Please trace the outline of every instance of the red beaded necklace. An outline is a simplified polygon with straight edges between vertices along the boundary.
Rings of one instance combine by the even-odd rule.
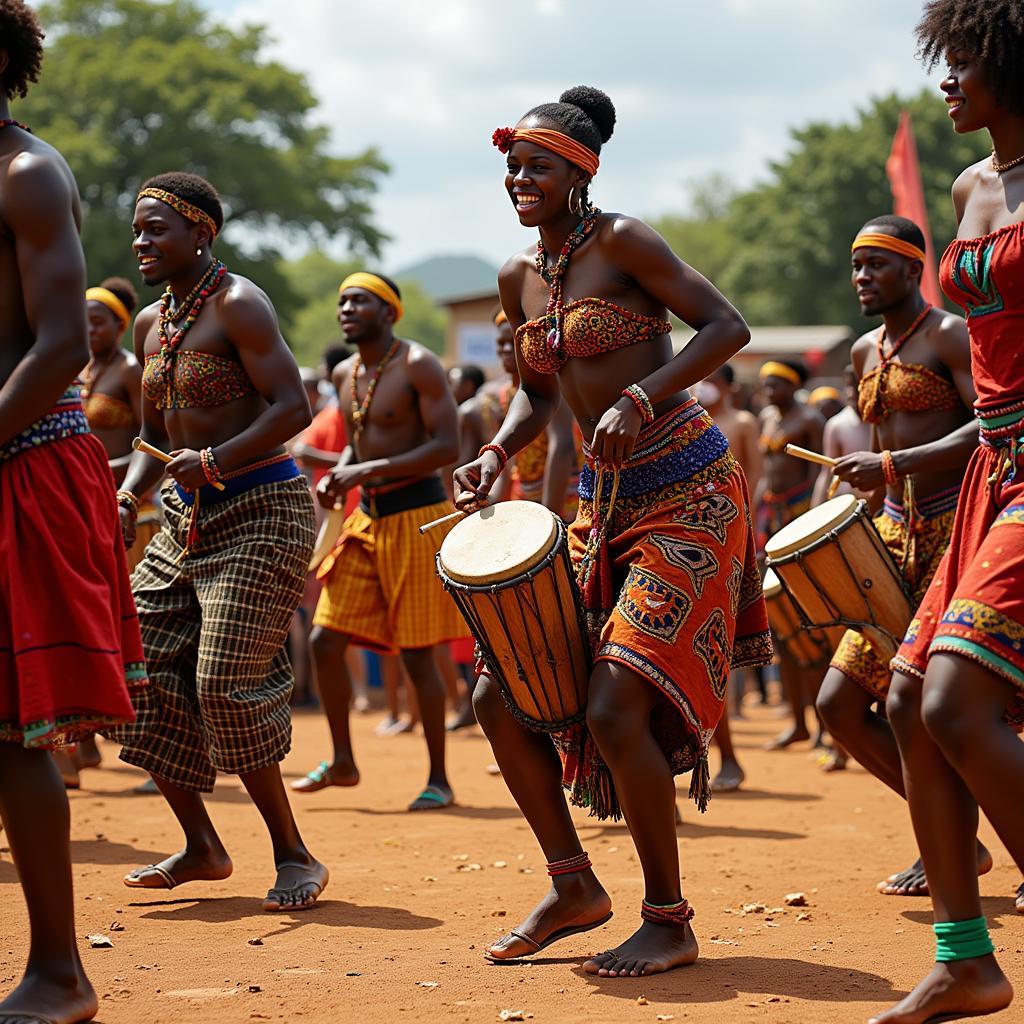
[[[933,307],[928,303],[906,330],[897,338],[888,354],[884,353],[885,329],[884,323],[881,329],[876,343],[879,360],[879,366],[883,367],[893,360],[904,344],[916,331],[921,325]]]
[[[386,367],[398,350],[401,342],[396,338],[387,352],[379,362],[374,375],[369,381],[366,394],[360,403],[358,396],[357,376],[362,365],[362,354],[357,354],[352,368],[350,380],[351,406],[351,413],[354,429],[354,440],[358,440],[364,429],[374,395],[380,379]]]
[[[28,125],[13,119],[0,119],[0,129],[10,126],[15,126],[27,132],[32,133],[31,129]]]
[[[169,284],[162,295],[159,313],[158,334],[162,364],[167,386],[166,397],[166,408],[174,407],[175,357],[187,333],[197,319],[207,299],[216,291],[227,272],[226,266],[219,260],[213,260],[197,284],[185,299],[172,312],[171,305],[173,297]],[[176,325],[173,334],[168,334],[168,325]],[[184,321],[177,326],[184,316]]]
[[[568,236],[554,265],[549,268],[547,262],[548,255],[542,240],[538,240],[535,261],[536,271],[549,286],[549,297],[544,320],[548,326],[547,343],[549,350],[556,351],[560,349],[562,341],[564,280],[571,256],[594,228],[601,210],[591,207]]]

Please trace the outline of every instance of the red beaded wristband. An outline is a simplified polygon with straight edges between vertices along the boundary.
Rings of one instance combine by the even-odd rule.
[[[211,446],[200,451],[200,459],[202,468],[207,480],[210,484],[214,484],[222,482],[223,478],[222,474],[217,464]]]
[[[894,464],[893,456],[891,450],[884,450],[881,454],[881,459],[883,474],[886,483],[891,486],[896,486],[899,482],[900,478]]]
[[[499,472],[504,469],[509,459],[508,454],[503,446],[497,443],[490,443],[483,446],[478,453],[478,457],[489,451],[497,455],[500,463],[500,467]]]
[[[621,397],[625,397],[632,401],[640,414],[644,423],[648,424],[654,421],[654,411],[653,406],[648,396],[638,384],[633,384],[621,391]]]

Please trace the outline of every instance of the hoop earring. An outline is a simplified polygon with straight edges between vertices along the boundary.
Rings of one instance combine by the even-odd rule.
[[[573,196],[576,191],[576,186],[574,185],[570,190],[568,197],[568,206],[569,212],[575,215],[579,215],[582,211],[582,197],[578,198],[576,209],[573,205]]]

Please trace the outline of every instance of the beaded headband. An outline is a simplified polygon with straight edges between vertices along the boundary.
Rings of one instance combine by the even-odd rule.
[[[891,251],[908,258],[925,261],[926,253],[919,247],[889,234],[877,232],[868,232],[857,235],[852,244],[851,252],[862,247],[868,247],[879,248]]]
[[[778,377],[786,380],[792,383],[795,387],[800,387],[802,383],[800,376],[794,369],[780,362],[774,361],[768,361],[761,368],[759,372],[759,378],[762,380],[770,376]]]
[[[152,198],[168,205],[187,220],[193,223],[206,225],[209,229],[212,237],[216,237],[218,232],[215,222],[211,216],[188,201],[168,191],[158,188],[149,187],[140,191],[137,197],[136,202],[144,198]]]
[[[339,297],[348,288],[358,288],[370,292],[395,309],[396,313],[395,321],[396,323],[402,318],[404,311],[401,299],[390,285],[377,275],[365,272],[357,272],[348,276],[341,284],[339,288]]]
[[[130,313],[117,295],[105,288],[99,287],[88,288],[85,294],[86,301],[96,301],[102,304],[112,312],[121,323],[123,329],[127,327],[131,319]]]
[[[599,156],[590,149],[564,133],[556,130],[540,128],[523,129],[507,127],[496,129],[492,135],[492,144],[503,153],[507,153],[515,141],[523,140],[532,142],[563,157],[592,176],[596,173],[599,167]]]

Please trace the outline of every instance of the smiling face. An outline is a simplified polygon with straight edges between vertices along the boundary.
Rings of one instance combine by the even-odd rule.
[[[967,48],[951,47],[947,52],[948,71],[939,88],[944,92],[949,114],[957,133],[968,133],[989,127],[1010,112],[997,102],[984,65]]]
[[[348,342],[355,344],[378,337],[394,323],[395,309],[372,293],[362,288],[351,287],[345,289],[339,296],[337,311],[338,322]]]
[[[851,255],[852,265],[852,281],[863,316],[881,315],[903,302],[920,286],[921,263],[888,250],[869,246],[858,247]],[[881,233],[885,233],[879,226],[868,226],[863,230]]]
[[[133,222],[133,250],[137,257],[140,274],[147,285],[153,286],[177,277],[195,273],[197,266],[208,261],[208,257],[196,252],[205,248],[210,242],[208,227],[192,223],[160,200],[147,197],[137,202]]]
[[[532,142],[518,139],[506,155],[505,187],[522,224],[528,227],[535,227],[568,214],[570,192],[574,187],[583,185],[588,177],[577,167],[564,158]],[[522,128],[553,127],[542,123],[535,118],[526,118],[517,126]]]

